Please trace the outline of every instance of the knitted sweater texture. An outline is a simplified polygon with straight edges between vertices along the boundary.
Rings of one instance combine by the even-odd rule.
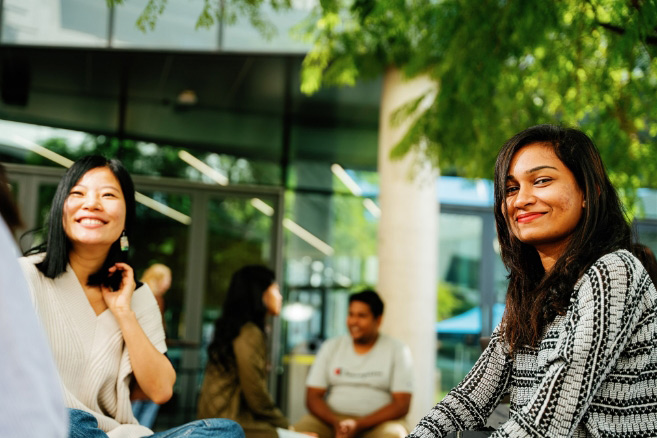
[[[537,348],[523,347],[512,359],[497,327],[489,345],[465,379],[455,388],[418,423],[408,438],[425,438],[442,437],[453,431],[480,429],[501,398],[510,393],[511,403],[510,418],[491,437],[613,437],[620,438],[657,437],[657,291],[640,262],[626,250],[619,250],[601,257],[577,282],[567,312],[548,325]]]
[[[33,303],[44,329],[57,366],[66,406],[70,408],[83,410],[94,415],[98,421],[99,428],[107,433],[110,438],[139,438],[152,435],[152,431],[138,424],[132,413],[129,387],[132,377],[130,358],[118,323],[108,308],[101,315],[96,315],[70,265],[64,273],[54,279],[47,278],[34,265],[42,259],[42,253],[18,260],[28,282]],[[132,306],[140,325],[155,347],[161,352],[167,351],[160,312],[154,297],[145,283],[132,294]]]

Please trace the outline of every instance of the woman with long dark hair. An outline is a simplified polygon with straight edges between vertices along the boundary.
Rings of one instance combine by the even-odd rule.
[[[267,368],[265,324],[267,315],[278,315],[281,309],[282,299],[273,272],[263,265],[244,266],[233,274],[222,310],[222,314],[215,323],[214,337],[208,349],[208,362],[200,395],[198,410],[198,418],[205,418],[218,416],[235,420],[241,424],[248,438],[277,438],[276,427],[289,428],[289,422],[275,404],[268,392],[266,382]]]
[[[134,380],[150,399],[157,403],[164,403],[171,397],[176,374],[166,355],[165,337],[159,308],[147,285],[136,284],[132,268],[128,262],[129,239],[134,229],[135,215],[135,193],[130,175],[119,161],[98,156],[87,156],[75,162],[67,171],[57,187],[49,214],[45,241],[20,260],[36,309],[47,335],[59,373],[66,405],[70,410],[70,436],[132,438],[165,436],[171,438],[182,436],[194,437],[217,436],[232,438],[242,437],[243,433],[237,424],[228,420],[215,420],[191,423],[169,431],[156,433],[138,424],[132,413],[130,402],[130,384]]]
[[[616,192],[607,176],[600,156],[592,141],[582,131],[549,125],[539,125],[520,132],[505,143],[498,155],[495,171],[495,217],[502,259],[509,272],[506,308],[501,324],[494,331],[489,345],[466,378],[419,422],[410,437],[441,437],[452,431],[481,429],[491,412],[507,393],[511,398],[510,418],[491,436],[500,437],[520,437],[657,436],[657,291],[643,266],[632,254],[631,231]]]

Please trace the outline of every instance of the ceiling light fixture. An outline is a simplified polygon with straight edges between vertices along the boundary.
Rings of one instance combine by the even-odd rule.
[[[225,186],[229,184],[229,179],[224,175],[211,167],[204,162],[195,157],[189,153],[181,149],[178,154],[179,158],[184,161],[188,164],[196,169],[203,174],[207,176],[220,185]]]
[[[187,107],[196,105],[198,101],[197,95],[195,91],[191,89],[185,89],[178,94],[176,101],[177,104],[181,106],[187,106]]]
[[[135,192],[135,200],[140,203],[152,209],[181,223],[186,225],[190,225],[192,221],[191,217],[180,212],[166,205],[139,192]]]
[[[362,196],[362,190],[360,187],[348,174],[339,164],[335,163],[331,165],[331,170],[338,179],[350,190],[353,195],[358,197]]]
[[[363,199],[363,204],[365,207],[374,217],[379,218],[381,214],[381,210],[372,199],[368,198]]]
[[[331,170],[338,179],[349,189],[354,196],[359,197],[363,196],[361,187],[356,182],[344,169],[343,167],[336,163],[331,165]],[[363,201],[364,207],[376,218],[380,218],[381,211],[374,201],[366,197]]]
[[[281,312],[281,316],[286,320],[292,322],[303,322],[308,320],[311,318],[314,311],[313,307],[307,304],[296,302],[284,306]]]

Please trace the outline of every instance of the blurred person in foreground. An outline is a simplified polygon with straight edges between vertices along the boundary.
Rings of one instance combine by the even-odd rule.
[[[176,374],[165,353],[166,347],[161,315],[155,299],[147,285],[135,282],[133,271],[128,261],[129,238],[135,227],[135,193],[132,179],[119,160],[94,155],[80,158],[68,169],[58,184],[47,221],[47,236],[44,243],[28,252],[32,255],[20,259],[37,312],[45,329],[55,360],[64,392],[65,404],[70,410],[70,437],[118,438],[165,437],[203,437],[242,438],[241,427],[230,420],[214,419],[203,422],[194,422],[157,434],[136,422],[130,404],[130,385],[133,378],[153,402],[163,403],[171,397]]]
[[[172,280],[171,269],[166,265],[159,263],[154,263],[145,270],[140,281],[148,285],[156,300],[162,316],[163,325],[166,329],[164,318],[165,305],[164,296],[170,287]],[[139,424],[152,428],[155,422],[160,405],[150,400],[141,388],[137,385],[133,385],[131,392],[131,401],[133,413]]]
[[[2,354],[0,361],[0,437],[43,438],[63,438],[67,436],[68,426],[68,415],[65,407],[53,358],[31,302],[27,284],[22,275],[17,259],[20,254],[11,233],[22,226],[18,210],[12,200],[3,168],[0,164],[0,350]]]
[[[480,429],[501,398],[510,393],[510,418],[490,436],[497,437],[657,437],[657,291],[646,270],[632,252],[631,231],[617,194],[608,177],[598,151],[592,141],[580,130],[540,124],[520,132],[505,143],[498,155],[495,170],[495,217],[502,259],[509,272],[506,307],[502,322],[494,331],[488,346],[465,379],[424,417],[410,434],[412,438],[445,437],[449,432]]]
[[[362,292],[350,295],[347,322],[349,334],[328,340],[321,346],[307,378],[306,404],[310,413],[301,418],[294,426],[295,431],[316,433],[321,438],[402,438],[408,433],[405,418],[409,410],[413,387],[411,350],[400,341],[379,332],[383,316],[384,304],[377,293],[369,289]]]
[[[208,348],[208,361],[198,403],[198,418],[218,416],[232,419],[240,423],[244,430],[247,438],[274,438],[278,437],[277,428],[285,429],[289,428],[289,422],[274,402],[267,388],[267,377],[268,373],[265,324],[267,315],[276,316],[281,312],[282,298],[273,271],[262,265],[250,265],[240,269],[233,274],[222,310],[222,314],[215,322],[213,339]]]

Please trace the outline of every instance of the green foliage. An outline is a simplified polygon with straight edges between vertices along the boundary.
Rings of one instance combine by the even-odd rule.
[[[352,1],[332,0],[323,0],[304,22],[296,27],[295,33],[302,39],[313,43],[313,47],[304,60],[302,75],[302,92],[313,93],[323,86],[334,85],[353,85],[359,77],[378,76],[387,65],[400,65],[409,62],[413,53],[410,49],[418,35],[409,29],[421,27],[421,20],[429,6],[429,2],[419,2],[400,0],[356,0]]]
[[[469,310],[479,304],[470,297],[464,287],[446,282],[439,282],[437,290],[437,321],[442,321],[462,313]]]
[[[196,23],[196,29],[209,28],[220,22],[233,25],[239,17],[245,17],[250,23],[257,30],[266,38],[272,38],[276,33],[275,24],[265,18],[262,12],[265,6],[275,11],[286,10],[291,7],[291,0],[203,0],[203,5]],[[137,20],[136,25],[142,32],[153,31],[160,16],[165,12],[169,0],[148,0],[148,3]],[[126,0],[106,0],[109,7],[118,6],[124,4]]]
[[[657,87],[655,51],[657,43],[657,5],[656,1],[576,0],[553,1],[535,0],[513,1],[481,0],[404,1],[397,0],[321,0],[310,18],[296,30],[315,44],[303,63],[302,91],[311,93],[326,85],[353,85],[358,79],[379,75],[389,66],[402,69],[407,75],[429,74],[439,85],[438,96],[426,112],[418,118],[393,153],[393,157],[402,156],[412,149],[426,144],[429,158],[446,173],[470,177],[491,177],[495,155],[504,140],[523,128],[539,123],[558,123],[579,127],[591,135],[601,151],[613,179],[631,206],[636,187],[657,187],[657,148],[653,145],[657,132],[657,107],[654,103]],[[412,113],[420,103],[417,99],[400,110],[397,116]]]
[[[376,255],[377,247],[377,239],[378,221],[369,214],[363,205],[363,199],[346,195],[335,195],[331,198],[332,202],[333,225],[332,229],[333,235],[332,243],[337,255],[347,255],[358,259],[363,260]]]
[[[460,300],[453,294],[449,284],[445,283],[438,283],[437,298],[436,302],[437,306],[437,321],[442,321],[455,315],[456,313],[455,309],[459,306]]]

